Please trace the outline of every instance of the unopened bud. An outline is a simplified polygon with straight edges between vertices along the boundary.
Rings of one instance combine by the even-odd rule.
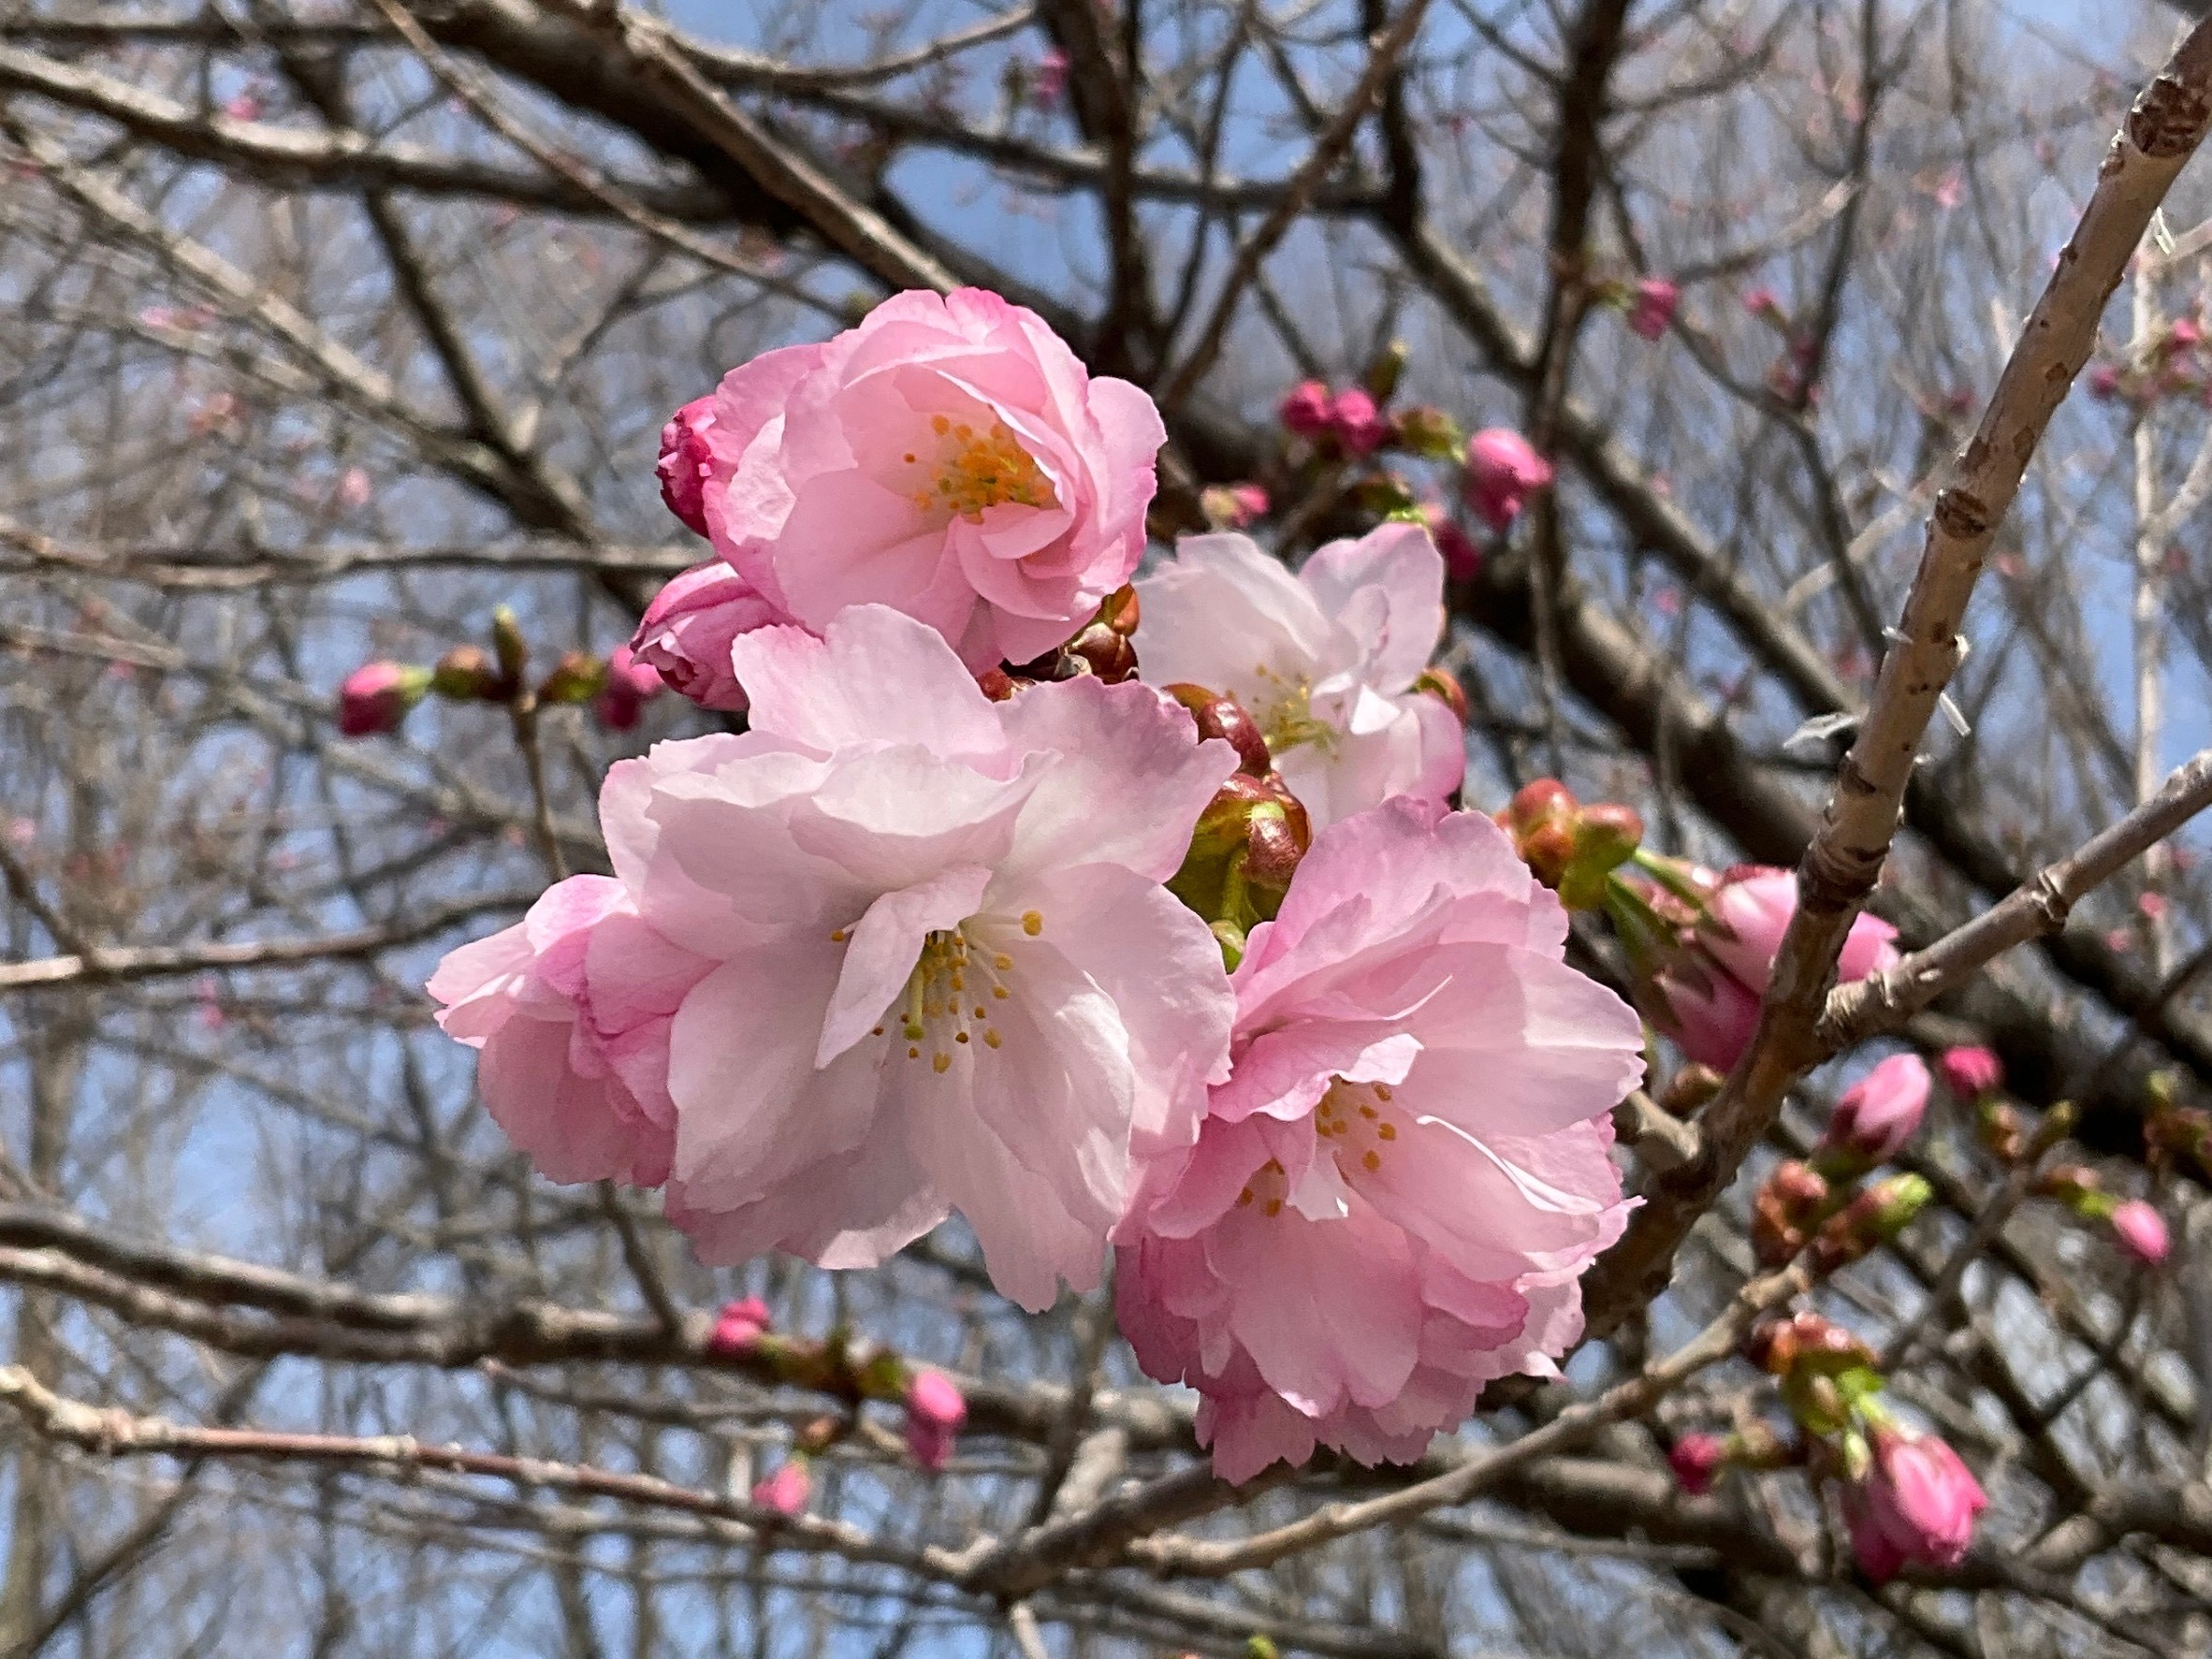
[[[913,1374],[907,1390],[907,1445],[920,1465],[936,1473],[946,1467],[968,1409],[960,1389],[941,1373],[924,1370]]]
[[[1418,693],[1433,696],[1449,707],[1463,727],[1470,718],[1469,703],[1463,684],[1449,669],[1433,665],[1422,670],[1413,682],[1413,690]]]
[[[1128,635],[1099,620],[1087,625],[1065,648],[1068,654],[1084,666],[1091,675],[1108,684],[1119,684],[1135,677],[1138,666],[1137,653]]]
[[[1001,667],[992,667],[982,672],[977,677],[979,686],[988,699],[995,702],[1004,702],[1011,699],[1016,690],[1015,682]]]
[[[1778,1166],[1756,1196],[1751,1236],[1754,1253],[1762,1265],[1773,1268],[1790,1260],[1803,1246],[1828,1199],[1828,1185],[1818,1172],[1800,1161],[1792,1160]]]
[[[1509,832],[1522,858],[1542,884],[1556,888],[1574,854],[1576,822],[1580,808],[1574,795],[1557,780],[1544,778],[1523,787],[1496,819]]]
[[[492,626],[495,651],[502,677],[511,684],[520,684],[527,665],[528,648],[514,611],[503,604],[494,611]]]
[[[372,662],[356,670],[342,681],[338,697],[338,721],[341,734],[355,737],[394,733],[429,691],[432,677],[429,669],[386,662]]]
[[[509,691],[490,654],[477,646],[460,645],[448,649],[432,670],[430,690],[446,700],[504,702]]]
[[[804,1511],[811,1491],[811,1480],[807,1461],[800,1457],[793,1457],[780,1465],[775,1473],[755,1484],[751,1490],[750,1500],[755,1506],[784,1517],[794,1517]]]
[[[1724,1084],[1724,1076],[1715,1069],[1703,1064],[1688,1063],[1678,1069],[1658,1099],[1658,1103],[1664,1111],[1679,1118],[1689,1118],[1717,1096]]]
[[[1241,773],[1259,779],[1268,777],[1274,768],[1263,735],[1256,720],[1237,701],[1186,682],[1180,682],[1164,687],[1166,693],[1192,713],[1201,738],[1219,738],[1230,742],[1239,756]]]
[[[725,1302],[718,1311],[715,1323],[706,1343],[706,1352],[719,1357],[735,1357],[751,1353],[773,1326],[770,1311],[764,1302],[756,1296]]]
[[[1413,453],[1431,458],[1457,460],[1464,442],[1464,434],[1454,418],[1443,410],[1427,406],[1420,406],[1400,412],[1395,420],[1396,442],[1403,447]]]
[[[1403,340],[1392,340],[1364,370],[1361,379],[1362,384],[1378,403],[1387,403],[1398,387],[1410,355],[1408,344]]]
[[[539,687],[536,695],[542,704],[584,704],[597,696],[606,684],[608,670],[604,659],[581,651],[565,652]]]
[[[1095,619],[1125,637],[1131,637],[1137,633],[1141,620],[1141,603],[1138,591],[1133,585],[1126,584],[1112,593],[1102,602]]]
[[[1361,480],[1352,490],[1353,499],[1361,509],[1379,517],[1419,512],[1417,498],[1409,482],[1396,473],[1382,473]]]
[[[1932,1199],[1932,1188],[1925,1179],[1914,1173],[1893,1175],[1862,1190],[1846,1208],[1829,1220],[1814,1243],[1813,1265],[1816,1273],[1830,1273],[1896,1238]]]
[[[1557,886],[1562,901],[1569,910],[1594,910],[1604,906],[1609,875],[1636,853],[1643,839],[1644,824],[1638,813],[1624,805],[1601,803],[1581,808],[1574,825],[1572,849]]]

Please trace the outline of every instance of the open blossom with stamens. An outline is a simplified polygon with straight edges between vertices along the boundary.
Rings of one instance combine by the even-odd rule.
[[[709,1262],[735,1262],[773,1247],[833,1267],[872,1266],[958,1208],[971,1224],[999,1289],[1031,1309],[1052,1303],[1061,1276],[1080,1289],[1099,1284],[1107,1233],[1124,1209],[1132,1143],[1147,1157],[1193,1139],[1207,1084],[1224,1071],[1233,1003],[1213,933],[1160,885],[1179,866],[1198,815],[1237,762],[1227,742],[1200,742],[1189,715],[1143,686],[1074,677],[991,703],[937,633],[884,606],[846,610],[818,637],[792,626],[756,630],[734,643],[735,670],[751,695],[751,731],[659,745],[641,762],[642,793],[602,814],[611,851],[646,866],[639,911],[675,943],[716,960],[674,1016],[667,1074],[677,1124],[667,1210]]]
[[[583,874],[555,884],[533,905],[523,922],[449,953],[429,982],[429,994],[443,1006],[436,1019],[448,1035],[481,1051],[477,1084],[488,1110],[518,1148],[551,1180],[572,1183],[612,1178],[651,1187],[667,1178],[675,1139],[675,1112],[667,1084],[670,1022],[683,997],[713,963],[671,943],[637,915],[633,886],[620,879]],[[625,762],[611,770],[603,804],[639,780],[639,762]],[[618,852],[618,870],[631,861]]]
[[[695,478],[698,514],[718,551],[772,606],[816,631],[847,606],[884,603],[943,633],[972,670],[1031,660],[1065,642],[1133,572],[1142,555],[1163,424],[1148,395],[1123,380],[1092,376],[1040,316],[984,290],[962,289],[946,296],[917,290],[894,297],[833,341],[773,350],[731,371],[713,395],[710,413],[691,404],[670,427],[671,506],[689,522]]]
[[[1608,1113],[1642,1073],[1641,1026],[1617,997],[1564,965],[1566,916],[1488,818],[1402,798],[1323,831],[1299,867],[1277,918],[1253,929],[1234,980],[1238,1011],[1231,1075],[1213,1089],[1199,1142],[1152,1159],[1122,1229],[1116,1290],[1121,1323],[1147,1374],[1200,1390],[1199,1434],[1225,1478],[1245,1480],[1279,1457],[1299,1463],[1324,1443],[1364,1462],[1409,1461],[1470,1412],[1484,1382],[1517,1370],[1543,1374],[1580,1332],[1579,1274],[1625,1222]]]
[[[1174,560],[1137,584],[1142,609],[1136,648],[1144,677],[1160,684],[1189,682],[1234,698],[1258,720],[1285,784],[1302,800],[1316,828],[1406,793],[1441,801],[1460,786],[1465,766],[1464,734],[1450,709],[1414,689],[1444,629],[1444,561],[1423,525],[1392,521],[1354,541],[1338,541],[1315,551],[1296,575],[1241,534],[1197,535],[1181,541]]]

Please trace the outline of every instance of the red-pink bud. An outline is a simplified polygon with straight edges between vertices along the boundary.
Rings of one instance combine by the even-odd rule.
[[[1676,1441],[1668,1452],[1667,1461],[1681,1487],[1687,1492],[1701,1495],[1710,1491],[1719,1471],[1728,1461],[1726,1441],[1712,1433],[1695,1433],[1684,1435]]]
[[[1742,297],[1742,305],[1749,315],[1761,318],[1779,318],[1783,312],[1778,297],[1771,288],[1761,285],[1746,290]]]
[[[908,1448],[922,1467],[940,1472],[949,1461],[958,1432],[968,1417],[966,1400],[957,1386],[940,1372],[924,1370],[916,1372],[910,1380],[906,1395]]]
[[[1441,502],[1427,502],[1420,504],[1418,510],[1443,559],[1448,575],[1457,580],[1471,580],[1479,575],[1482,567],[1482,552]]]
[[[2109,363],[2098,363],[2090,369],[2088,378],[2088,390],[2092,399],[2101,401],[2110,401],[2120,392],[2122,377],[2118,367]]]
[[[1356,457],[1368,455],[1382,447],[1392,435],[1392,422],[1379,411],[1375,399],[1366,390],[1355,387],[1336,395],[1330,410],[1330,427],[1346,450]]]
[[[361,736],[397,732],[405,718],[429,691],[432,677],[429,669],[381,661],[366,664],[350,674],[341,685],[338,700],[338,724],[342,735]]]
[[[1678,285],[1665,278],[1644,278],[1637,284],[1626,321],[1630,330],[1646,341],[1655,342],[1663,336],[1674,319],[1679,305],[1680,292]]]
[[[650,664],[635,660],[628,645],[615,647],[606,657],[607,681],[592,705],[599,720],[610,730],[626,731],[637,725],[643,704],[661,694],[666,688],[658,671]]]
[[[1978,1515],[1987,1506],[1987,1498],[1971,1471],[1943,1439],[1884,1427],[1873,1434],[1872,1461],[1864,1477],[1845,1487],[1844,1505],[1855,1551],[1862,1571],[1875,1582],[1885,1582],[1906,1564],[1918,1564],[1947,1571],[1957,1568],[1966,1558]]]
[[[706,435],[717,420],[714,397],[710,395],[685,405],[663,426],[657,469],[663,501],[677,517],[698,535],[706,536],[709,532],[704,508],[705,492],[713,458]]]
[[[1281,422],[1288,430],[1302,437],[1315,438],[1330,430],[1332,423],[1332,400],[1326,386],[1319,381],[1309,380],[1296,386],[1284,400],[1279,412]]]
[[[1467,505],[1495,531],[1505,531],[1520,515],[1529,495],[1550,485],[1555,475],[1552,464],[1538,455],[1519,432],[1494,427],[1477,433],[1468,443],[1463,487]]]
[[[1945,1050],[1939,1058],[1938,1070],[1946,1087],[1955,1098],[1963,1102],[1971,1102],[1998,1092],[2002,1087],[2003,1074],[2001,1060],[1991,1049],[1978,1045],[1957,1045]]]
[[[1253,778],[1266,778],[1274,768],[1262,732],[1254,719],[1235,699],[1219,695],[1206,688],[1179,681],[1163,688],[1165,693],[1191,712],[1201,738],[1218,738],[1230,742],[1239,756],[1241,772]]]
[[[750,630],[791,620],[731,567],[716,560],[691,568],[670,580],[648,607],[629,646],[636,661],[651,666],[670,688],[703,707],[720,711],[742,711],[749,706],[734,673],[731,647],[735,638]]]
[[[773,1327],[770,1310],[763,1300],[757,1296],[728,1302],[720,1309],[706,1345],[707,1353],[720,1357],[738,1357],[750,1353],[763,1336]]]
[[[794,1457],[787,1460],[770,1476],[757,1482],[751,1490],[751,1501],[754,1506],[786,1517],[793,1517],[803,1512],[810,1495],[811,1480],[808,1463],[804,1458]]]
[[[1821,1146],[1869,1167],[1887,1161],[1898,1156],[1920,1127],[1932,1084],[1928,1069],[1918,1055],[1907,1053],[1885,1058],[1837,1101]]]
[[[2125,1251],[2148,1266],[2156,1267],[2163,1263],[2171,1250],[2171,1240],[2167,1226],[2158,1210],[2145,1201],[2135,1200],[2119,1203],[2113,1212],[2110,1221],[2116,1240]]]

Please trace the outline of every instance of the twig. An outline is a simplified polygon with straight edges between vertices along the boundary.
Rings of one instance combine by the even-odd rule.
[[[1829,1055],[1880,1032],[1892,1030],[2004,952],[2041,934],[2060,931],[2079,899],[2212,805],[2212,749],[2206,749],[2175,771],[2157,793],[2067,857],[2049,866],[1986,911],[1885,972],[1830,993],[1812,1040],[1815,1055]]]
[[[1779,953],[1757,1033],[1723,1091],[1700,1117],[1705,1150],[1696,1163],[1658,1182],[1626,1233],[1586,1280],[1586,1295],[1605,1304],[1636,1305],[1665,1288],[1681,1238],[1732,1180],[1743,1158],[1772,1124],[1788,1084],[1820,1055],[1816,1029],[1841,945],[1885,861],[1928,721],[1961,657],[1958,628],[1987,550],[2049,419],[2094,347],[2097,323],[2159,203],[2202,138],[2212,111],[2212,20],[2197,24],[2133,107],[2109,152],[2094,192],[2021,336],[1951,484],[1939,493],[1896,647],[1885,657],[1874,693],[1818,831],[1799,866],[1797,907]]]

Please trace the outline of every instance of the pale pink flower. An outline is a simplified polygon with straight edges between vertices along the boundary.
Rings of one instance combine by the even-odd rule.
[[[1564,965],[1566,916],[1488,817],[1404,797],[1322,831],[1298,869],[1277,918],[1254,928],[1234,980],[1238,1011],[1232,1073],[1214,1090],[1196,1147],[1153,1158],[1117,1239],[1119,1321],[1148,1375],[1199,1390],[1198,1433],[1224,1478],[1244,1481],[1278,1458],[1302,1463],[1321,1443],[1366,1463],[1409,1461],[1469,1413],[1485,1381],[1518,1370],[1545,1375],[1580,1332],[1579,1274],[1625,1224],[1608,1112],[1642,1074],[1641,1025],[1612,994]]]
[[[1143,677],[1157,684],[1194,683],[1235,699],[1257,720],[1286,784],[1304,805],[1316,829],[1404,793],[1441,800],[1461,785],[1465,764],[1463,731],[1448,708],[1414,689],[1440,638],[1444,623],[1444,561],[1423,525],[1391,521],[1356,541],[1337,541],[1317,550],[1295,575],[1243,535],[1215,534],[1183,539],[1174,559],[1137,584],[1142,608],[1136,642]]]
[[[2156,1208],[2145,1201],[2138,1200],[2118,1203],[2109,1218],[2116,1239],[2124,1250],[2146,1264],[2154,1267],[2163,1263],[2170,1252],[2171,1241],[2167,1225]]]
[[[826,342],[775,349],[733,371],[719,386],[703,440],[712,458],[701,509],[717,549],[767,600],[815,630],[851,604],[884,603],[939,629],[974,671],[1031,660],[1065,642],[1137,568],[1164,427],[1148,395],[1124,380],[1092,376],[1040,316],[981,289],[945,295],[915,290],[886,299],[857,327]]]
[[[1062,1276],[1080,1289],[1099,1284],[1106,1233],[1124,1209],[1132,1142],[1145,1155],[1193,1138],[1206,1084],[1224,1070],[1233,1003],[1213,933],[1159,884],[1179,866],[1198,814],[1237,763],[1228,743],[1199,743],[1190,715],[1142,685],[1075,677],[991,703],[939,634],[884,606],[858,606],[834,618],[822,638],[792,627],[756,630],[735,642],[735,669],[751,694],[751,731],[659,745],[638,763],[646,799],[603,816],[611,853],[647,869],[640,911],[678,943],[720,959],[675,1016],[668,1073],[677,1128],[668,1211],[710,1262],[734,1262],[775,1247],[830,1267],[872,1266],[958,1208],[974,1230],[996,1284],[1025,1307],[1049,1306]]]
[[[1925,1062],[1916,1054],[1903,1053],[1885,1058],[1838,1100],[1825,1133],[1823,1144],[1871,1166],[1886,1162],[1898,1156],[1920,1127],[1933,1082]]]
[[[1942,1438],[1883,1427],[1873,1433],[1872,1463],[1864,1478],[1846,1486],[1843,1498],[1855,1552],[1862,1570],[1876,1583],[1885,1582],[1908,1564],[1949,1570],[1960,1565],[1969,1550],[1976,1520],[1988,1503],[1981,1486],[1954,1450]]]
[[[420,703],[429,689],[430,673],[419,667],[380,661],[364,664],[342,681],[338,700],[339,729],[347,737],[387,734],[398,731],[408,713]]]
[[[1467,445],[1463,488],[1467,505],[1494,531],[1504,531],[1517,519],[1530,494],[1552,484],[1554,467],[1537,453],[1518,431],[1494,427],[1474,434]]]
[[[1970,1103],[2001,1089],[2003,1082],[2003,1069],[2000,1057],[1988,1047],[1977,1045],[1960,1045],[1945,1049],[1939,1058],[1938,1069],[1946,1086],[1957,1099]]]
[[[339,479],[334,497],[340,505],[349,508],[358,508],[366,505],[372,497],[373,486],[370,473],[364,468],[355,466],[345,469]]]
[[[477,1088],[491,1116],[541,1172],[559,1183],[616,1179],[648,1187],[666,1180],[676,1140],[676,1114],[668,1085],[671,1021],[684,997],[714,964],[672,943],[638,915],[633,887],[620,879],[584,874],[555,884],[534,904],[522,923],[449,953],[428,983],[429,994],[444,1006],[436,1017],[448,1035],[480,1051]],[[636,761],[610,770],[602,807],[642,780]]]
[[[920,1465],[934,1472],[943,1470],[949,1462],[959,1431],[967,1418],[967,1404],[959,1388],[942,1373],[924,1369],[913,1374],[906,1392],[907,1418],[906,1439],[910,1450]]]
[[[747,707],[746,694],[734,673],[731,644],[745,632],[790,620],[779,608],[769,604],[741,576],[720,560],[708,560],[673,577],[648,605],[628,648],[638,662],[653,668],[669,687],[704,708],[735,712]]]
[[[1626,321],[1631,331],[1648,342],[1655,342],[1662,338],[1674,320],[1679,306],[1680,291],[1676,284],[1662,278],[1646,278],[1637,283]]]
[[[755,1483],[751,1490],[750,1500],[754,1506],[786,1517],[794,1517],[804,1511],[811,1492],[811,1479],[808,1463],[803,1457],[790,1457],[771,1475]]]

